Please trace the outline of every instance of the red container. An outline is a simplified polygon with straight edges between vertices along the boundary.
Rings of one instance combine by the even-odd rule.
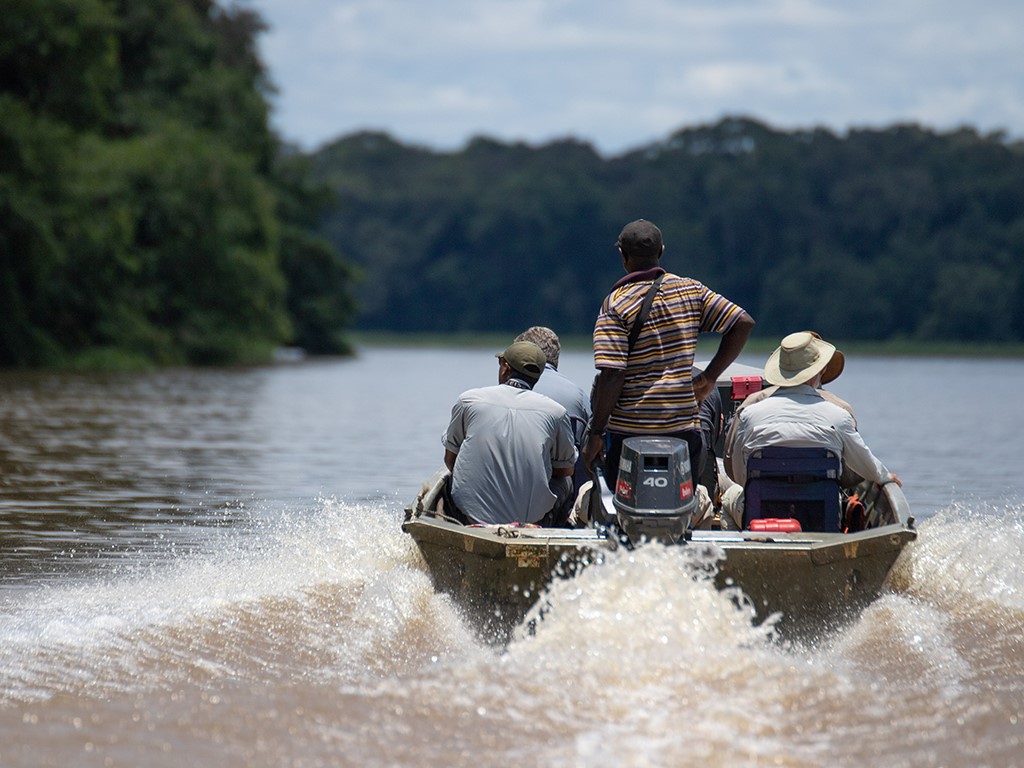
[[[803,531],[798,520],[791,518],[765,518],[763,519],[755,519],[750,521],[749,529],[754,532],[776,532],[793,533]]]
[[[751,394],[762,390],[762,378],[759,376],[735,376],[731,378],[732,387],[731,398],[734,401],[741,401]]]

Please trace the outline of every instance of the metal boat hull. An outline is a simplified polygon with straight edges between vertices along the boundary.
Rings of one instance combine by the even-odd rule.
[[[737,586],[747,596],[760,621],[779,613],[778,629],[787,634],[817,633],[848,621],[880,594],[899,555],[917,535],[909,507],[899,485],[862,486],[862,498],[870,509],[866,530],[854,533],[757,533],[749,531],[695,530],[690,541],[672,547],[715,546],[722,555],[715,580],[719,588]],[[477,620],[485,633],[499,637],[520,622],[552,578],[571,575],[618,544],[592,527],[575,530],[502,527],[467,527],[438,516],[446,470],[439,470],[407,510],[403,529],[416,541],[438,590],[450,594]],[[733,363],[717,381],[728,416],[737,405],[732,393],[734,376],[745,380],[762,375],[761,369]],[[722,455],[721,435],[715,455]]]
[[[748,531],[694,531],[691,540],[677,547],[714,546],[725,556],[718,563],[717,586],[738,586],[749,599],[760,621],[778,612],[778,629],[788,633],[814,632],[848,621],[881,593],[889,573],[901,552],[916,536],[905,500],[898,486],[888,484],[878,493],[876,527],[856,533],[760,533]],[[500,637],[520,622],[552,578],[568,577],[619,544],[593,528],[575,530],[507,527],[468,527],[431,514],[432,493],[427,491],[408,511],[403,530],[412,536],[422,554],[437,589],[448,594],[483,628],[483,633]],[[432,482],[436,487],[441,473]]]

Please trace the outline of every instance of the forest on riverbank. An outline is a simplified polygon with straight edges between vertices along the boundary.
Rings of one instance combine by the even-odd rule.
[[[0,18],[0,366],[120,367],[265,362],[279,346],[300,347],[311,354],[345,354],[355,333],[441,335],[512,334],[533,323],[549,325],[568,338],[589,335],[599,303],[622,271],[613,243],[623,224],[640,216],[657,222],[666,236],[665,268],[695,277],[745,307],[758,320],[756,335],[768,340],[795,329],[813,327],[832,339],[888,344],[1020,345],[1024,334],[1024,143],[969,128],[942,133],[915,124],[837,133],[817,128],[784,132],[745,116],[680,129],[663,140],[611,158],[572,138],[536,146],[477,137],[458,151],[437,152],[370,131],[347,135],[310,154],[293,149],[270,126],[272,82],[257,51],[263,22],[254,11],[209,0],[10,0]]]
[[[843,136],[821,129],[782,132],[749,118],[727,118],[713,124],[681,129],[665,140],[616,157],[604,158],[586,144],[570,140],[534,147],[479,138],[460,151],[443,153],[404,144],[378,132],[351,135],[323,148],[313,156],[314,172],[335,194],[320,231],[364,271],[358,328],[399,332],[515,332],[531,324],[546,324],[565,334],[588,334],[603,295],[623,272],[613,244],[623,224],[635,218],[650,218],[664,231],[666,269],[697,278],[745,307],[758,320],[757,335],[772,338],[799,328],[815,328],[832,338],[890,343],[979,342],[998,344],[1024,342],[1024,146],[999,134],[980,135],[969,127],[943,134],[915,124],[852,131]]]
[[[270,81],[256,50],[263,24],[257,14],[232,4],[227,10],[211,0],[9,0],[0,15],[0,366],[134,367],[152,364],[199,364],[263,361],[280,345],[299,345],[313,352],[344,353],[354,307],[351,294],[352,270],[314,229],[324,198],[310,180],[307,158],[289,150],[269,126]]]

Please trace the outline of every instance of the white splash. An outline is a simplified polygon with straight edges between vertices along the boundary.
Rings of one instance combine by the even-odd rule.
[[[11,700],[44,698],[58,692],[125,690],[230,676],[245,679],[350,679],[390,673],[403,665],[418,664],[424,651],[443,656],[450,648],[473,643],[472,633],[446,598],[436,595],[411,543],[400,531],[393,510],[322,499],[306,516],[290,513],[272,523],[260,522],[255,530],[221,532],[203,553],[148,567],[139,561],[124,565],[104,579],[72,585],[40,588],[0,615],[0,697]]]

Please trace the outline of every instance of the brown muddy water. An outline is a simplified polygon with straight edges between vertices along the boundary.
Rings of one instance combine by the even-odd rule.
[[[0,374],[0,766],[945,766],[1024,766],[1024,472],[1023,361],[848,357],[845,373],[830,388],[854,405],[865,440],[902,479],[921,534],[896,565],[889,590],[853,623],[797,642],[779,639],[700,578],[690,555],[656,545],[619,553],[550,589],[548,611],[533,633],[519,631],[507,645],[487,642],[445,596],[436,594],[413,545],[399,529],[403,507],[442,460],[440,437],[459,391],[495,380],[494,350],[366,349],[356,359],[228,371],[170,371],[140,375]],[[561,369],[586,386],[593,372],[587,354],[565,353]]]

